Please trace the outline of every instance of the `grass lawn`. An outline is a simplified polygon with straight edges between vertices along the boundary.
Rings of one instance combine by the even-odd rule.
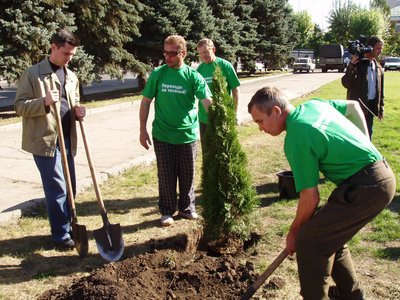
[[[93,237],[89,236],[89,256],[81,260],[74,251],[60,253],[52,249],[49,234],[49,227],[44,207],[30,215],[22,218],[17,223],[2,227],[0,233],[0,299],[33,299],[44,291],[69,281],[74,277],[85,275],[92,270],[102,266],[105,262],[98,254]],[[241,144],[248,157],[248,166],[261,201],[259,212],[259,230],[262,237],[257,247],[249,252],[250,260],[254,261],[258,272],[262,272],[285,246],[285,238],[296,210],[297,200],[279,200],[276,172],[289,168],[282,149],[284,135],[274,138],[260,132],[254,123],[238,127]],[[120,223],[123,229],[126,248],[124,256],[129,257],[145,251],[142,245],[151,238],[160,238],[179,233],[194,225],[189,221],[180,220],[178,225],[168,229],[159,227],[159,217],[157,205],[157,186],[156,167],[153,165],[134,168],[119,176],[112,178],[100,187],[111,223]],[[400,288],[398,281],[400,274],[400,204],[399,187],[397,187],[396,197],[390,206],[349,242],[358,275],[366,292],[366,299],[400,299]],[[380,122],[376,121],[373,139],[375,145],[387,159],[399,180],[400,176],[400,147],[399,130],[400,118],[398,86],[400,79],[400,72],[387,72],[385,80],[385,119]],[[272,276],[282,277],[286,283],[282,288],[268,291],[268,299],[299,299],[299,290],[296,262],[292,259],[286,259]],[[103,225],[99,216],[93,189],[89,189],[77,197],[77,208],[80,224],[85,224],[89,231],[99,228]],[[306,98],[317,97],[327,99],[344,99],[345,91],[338,80],[323,87]],[[333,188],[333,184],[325,182],[320,185],[322,203],[326,200]],[[201,154],[197,164],[196,191],[200,196]],[[307,99],[299,99],[293,103],[297,105]]]

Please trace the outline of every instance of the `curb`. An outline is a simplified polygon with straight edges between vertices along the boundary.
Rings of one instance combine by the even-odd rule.
[[[39,206],[45,205],[45,198],[39,198],[35,199],[29,200],[20,204],[14,210],[12,207],[0,213],[0,225],[7,225],[11,224],[16,221],[23,216],[29,214],[35,210]],[[96,178],[99,185],[107,181],[110,177],[119,175],[131,168],[141,166],[147,166],[151,164],[155,161],[155,154],[153,153],[151,154],[145,155],[134,159],[119,165],[113,167],[105,171],[101,172],[100,176]],[[77,188],[77,195],[83,192],[88,188],[93,187],[92,178],[87,178],[89,179],[82,180]]]

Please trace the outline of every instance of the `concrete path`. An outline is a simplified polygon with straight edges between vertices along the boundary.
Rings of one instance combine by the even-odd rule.
[[[84,123],[91,152],[91,156],[99,183],[106,181],[109,175],[116,175],[133,166],[152,162],[155,158],[153,149],[147,150],[138,143],[139,131],[139,111],[140,101],[126,103],[88,110]],[[0,224],[15,220],[20,217],[23,212],[43,201],[43,191],[39,175],[33,160],[32,155],[21,150],[21,123],[0,126]],[[308,74],[292,74],[267,78],[262,78],[243,81],[241,87],[241,96],[238,115],[241,123],[251,120],[250,116],[247,112],[247,104],[256,90],[266,85],[278,86],[290,100],[309,93],[323,85],[342,76],[340,73],[317,73]],[[78,154],[76,158],[76,167],[78,191],[82,191],[86,187],[91,185],[91,176],[79,131],[78,133],[79,139],[78,146]],[[154,105],[149,116],[148,129],[150,132]]]

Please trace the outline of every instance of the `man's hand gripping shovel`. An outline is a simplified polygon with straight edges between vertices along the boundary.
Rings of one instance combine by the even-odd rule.
[[[86,226],[78,224],[74,196],[70,174],[67,158],[64,137],[62,127],[60,112],[60,98],[57,107],[56,103],[52,104],[55,114],[57,126],[58,141],[59,143],[62,160],[63,170],[67,188],[68,198],[69,206],[70,204],[72,223],[72,237],[74,241],[77,250],[80,257],[85,257],[88,253],[88,240]],[[51,89],[55,91],[55,84],[51,78]]]

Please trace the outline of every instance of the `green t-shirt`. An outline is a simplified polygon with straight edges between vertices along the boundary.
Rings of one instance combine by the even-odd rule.
[[[231,91],[236,87],[240,86],[240,82],[234,69],[231,63],[221,58],[217,57],[214,61],[208,64],[203,62],[198,66],[197,70],[205,79],[209,87],[211,88],[213,78],[216,66],[220,67],[222,74],[225,78],[227,82],[227,90],[229,95],[231,95]],[[199,105],[199,121],[205,124],[208,124],[208,115],[203,105]]]
[[[163,65],[152,72],[144,89],[142,95],[150,99],[155,98],[155,115],[153,123],[152,133],[153,137],[163,142],[174,144],[181,144],[190,143],[198,139],[198,99],[211,98],[211,93],[203,77],[189,66],[185,65],[178,69],[171,68],[167,65]]]
[[[382,159],[382,156],[370,141],[368,137],[361,132],[355,125],[344,116],[347,108],[347,100],[311,100],[297,107],[289,113],[286,122],[286,135],[284,145],[285,154],[293,172],[296,188],[298,192],[308,188],[317,187],[319,180],[319,170],[328,179],[337,185],[369,164]]]

